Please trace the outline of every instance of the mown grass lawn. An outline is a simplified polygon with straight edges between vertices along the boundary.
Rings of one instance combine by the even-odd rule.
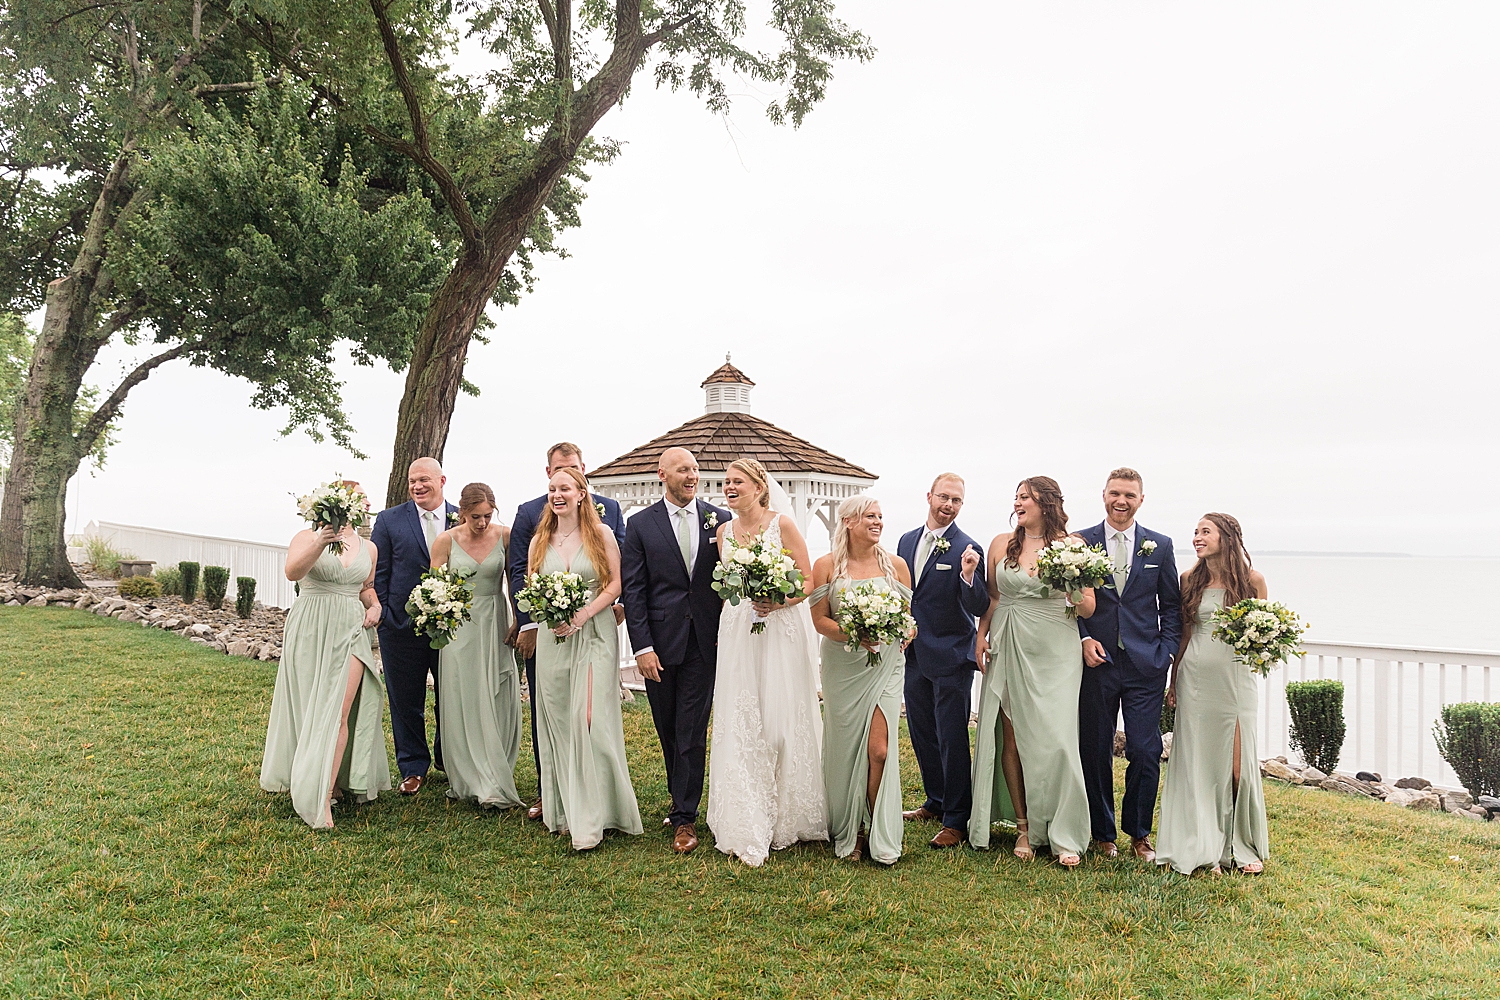
[[[614,837],[582,857],[534,823],[446,802],[441,782],[412,800],[393,795],[340,817],[339,830],[316,835],[295,818],[287,798],[260,793],[257,773],[275,666],[227,658],[161,633],[69,610],[0,608],[0,993],[13,997],[880,996],[939,997],[1491,997],[1500,960],[1500,827],[1280,786],[1267,788],[1274,856],[1264,877],[1184,878],[1092,856],[1075,874],[1048,863],[1020,864],[1008,852],[928,851],[929,827],[909,830],[907,855],[893,870],[837,862],[824,847],[793,848],[753,871],[705,846],[688,858],[675,857],[658,825],[668,803],[655,736],[645,707],[625,713],[630,760],[648,832],[641,838]],[[902,741],[907,803],[917,802],[917,771]]]

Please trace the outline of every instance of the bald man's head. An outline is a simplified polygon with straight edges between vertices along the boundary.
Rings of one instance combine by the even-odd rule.
[[[689,450],[679,447],[673,447],[664,451],[659,460],[658,475],[671,502],[680,507],[688,506],[695,498],[699,480],[699,469],[696,460]]]
[[[412,462],[408,471],[408,491],[413,501],[424,510],[435,510],[443,505],[443,488],[446,482],[441,466],[435,459],[428,457],[421,457]]]

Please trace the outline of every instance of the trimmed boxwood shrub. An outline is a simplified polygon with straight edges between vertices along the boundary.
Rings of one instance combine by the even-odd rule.
[[[185,603],[191,604],[196,600],[199,582],[200,564],[196,562],[184,561],[178,564],[181,585],[180,592]]]
[[[1434,725],[1434,734],[1438,749],[1470,794],[1500,796],[1500,703],[1467,702],[1442,706],[1440,722]]]
[[[162,589],[159,582],[151,576],[133,576],[121,579],[118,586],[119,596],[137,599],[153,598],[161,595]]]
[[[249,619],[253,611],[256,588],[256,581],[254,577],[240,576],[236,578],[236,612],[241,619]]]
[[[1343,706],[1344,685],[1335,680],[1312,680],[1286,684],[1286,696],[1291,716],[1290,745],[1307,763],[1328,775],[1333,773],[1339,760],[1346,733]]]
[[[182,585],[182,579],[180,571],[175,568],[168,567],[155,570],[154,577],[160,586],[162,595],[177,595],[181,593]]]
[[[209,566],[203,568],[203,584],[205,601],[211,609],[218,610],[222,608],[227,591],[229,572],[227,568],[218,566]]]

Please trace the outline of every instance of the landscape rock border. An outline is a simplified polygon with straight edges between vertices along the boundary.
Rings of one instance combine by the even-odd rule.
[[[1393,784],[1383,781],[1378,773],[1362,772],[1355,776],[1340,771],[1328,776],[1314,767],[1291,764],[1286,756],[1278,756],[1261,761],[1261,777],[1278,780],[1287,784],[1318,788],[1327,791],[1385,802],[1394,806],[1423,811],[1445,812],[1478,821],[1493,820],[1500,816],[1500,801],[1488,796],[1480,796],[1477,803],[1467,790],[1436,787],[1425,778],[1413,777],[1401,778]]]

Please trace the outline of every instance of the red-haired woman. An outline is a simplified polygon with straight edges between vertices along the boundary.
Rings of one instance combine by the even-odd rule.
[[[1067,518],[1059,485],[1048,477],[1031,477],[1019,483],[1014,503],[1015,532],[997,535],[988,552],[990,607],[979,623],[975,659],[983,674],[974,762],[973,803],[968,837],[975,848],[987,848],[994,819],[1013,818],[1019,831],[1014,853],[1022,859],[1031,859],[1037,846],[1049,846],[1062,865],[1077,867],[1091,838],[1091,821],[1080,757],[1078,702],[1084,664],[1075,621],[1066,615],[1067,595],[1052,591],[1036,579],[1037,555],[1045,547],[1067,535]],[[1075,611],[1086,619],[1095,609],[1094,591],[1087,587]]]
[[[1267,822],[1257,754],[1257,689],[1251,668],[1235,660],[1230,646],[1213,638],[1212,613],[1248,598],[1267,598],[1265,577],[1253,569],[1238,520],[1224,513],[1208,513],[1197,523],[1192,540],[1199,561],[1182,576],[1183,641],[1169,683],[1167,702],[1175,708],[1174,738],[1162,797],[1156,861],[1186,875],[1203,866],[1219,873],[1229,864],[1250,875],[1262,871],[1268,845]]]
[[[550,478],[547,502],[529,548],[528,573],[577,573],[595,596],[571,621],[551,630],[563,643],[542,639],[536,647],[536,718],[541,777],[542,819],[553,833],[569,832],[574,849],[585,850],[599,845],[607,828],[638,836],[644,831],[627,766],[620,704],[618,638],[612,607],[622,590],[618,543],[601,522],[582,472],[574,468],[561,468]]]

